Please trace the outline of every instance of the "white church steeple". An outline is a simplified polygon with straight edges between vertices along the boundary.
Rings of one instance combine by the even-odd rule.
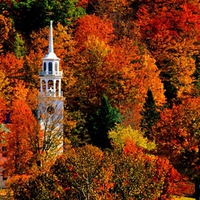
[[[56,154],[60,152],[63,147],[63,123],[64,101],[63,94],[61,90],[61,86],[62,72],[59,68],[60,68],[59,64],[60,60],[54,52],[53,41],[53,33],[52,20],[50,24],[49,43],[48,52],[42,60],[42,69],[39,74],[40,82],[40,90],[38,100],[38,118],[42,129],[44,133],[43,144],[48,144],[43,146],[46,151],[54,151]],[[53,144],[53,146],[49,146],[49,144]]]
[[[54,96],[62,96],[61,87],[62,71],[59,70],[59,63],[60,59],[58,58],[54,52],[53,41],[53,32],[52,21],[50,21],[50,25],[49,42],[48,52],[43,59],[43,63],[42,70],[40,73],[40,93],[50,94],[50,91],[53,95]]]

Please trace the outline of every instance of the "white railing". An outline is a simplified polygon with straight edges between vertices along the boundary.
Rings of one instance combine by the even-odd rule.
[[[48,92],[40,92],[40,96],[43,97],[63,97],[63,91],[58,92],[60,91],[53,92],[55,91],[50,91]]]
[[[39,74],[41,76],[45,76],[45,75],[49,76],[53,76],[51,75],[56,76],[62,76],[62,71],[40,71]]]

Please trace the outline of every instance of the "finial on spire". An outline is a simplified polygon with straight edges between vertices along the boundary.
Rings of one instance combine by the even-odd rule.
[[[53,30],[52,26],[53,22],[51,19],[50,24],[50,30],[49,43],[49,49],[48,53],[54,53],[53,42]]]

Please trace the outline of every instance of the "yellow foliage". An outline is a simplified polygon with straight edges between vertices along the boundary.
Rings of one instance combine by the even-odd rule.
[[[85,46],[87,49],[91,49],[89,50],[96,52],[94,53],[98,53],[98,57],[102,58],[106,57],[108,53],[111,49],[104,41],[99,40],[99,38],[93,35],[89,35],[91,36],[88,36],[88,40],[85,42]]]
[[[12,27],[12,24],[11,19],[8,18],[1,14],[0,15],[0,28],[1,26],[0,33],[0,52],[4,51],[3,50],[3,45],[2,45],[4,41],[9,39],[9,33]]]
[[[6,96],[5,96],[9,89],[10,89],[9,85],[9,81],[5,74],[1,69],[0,72],[0,97],[6,98]]]
[[[124,147],[127,140],[129,139],[134,141],[136,145],[145,149],[150,150],[155,149],[156,146],[155,143],[148,141],[148,139],[143,137],[143,133],[138,130],[134,130],[130,127],[132,126],[124,127],[121,125],[117,125],[116,129],[111,130],[108,134],[110,139],[111,139],[114,146],[115,147],[119,148],[123,148]]]
[[[24,100],[25,101],[27,96],[28,90],[29,89],[25,87],[25,83],[22,81],[17,81],[16,86],[15,84],[15,88],[13,88],[14,96],[15,100],[16,99]]]
[[[142,64],[144,68],[145,72],[144,81],[144,86],[146,86],[146,90],[151,89],[152,93],[153,93],[155,102],[157,106],[162,106],[166,101],[164,94],[164,86],[159,76],[160,75],[160,71],[156,65],[156,60],[150,56],[151,55],[147,52],[143,55],[142,56]]]
[[[31,109],[33,110],[37,110],[38,108],[38,94],[39,92],[37,88],[31,87],[33,88],[29,88],[27,92],[26,101]]]

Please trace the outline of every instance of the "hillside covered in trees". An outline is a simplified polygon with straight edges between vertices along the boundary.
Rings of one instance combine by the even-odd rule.
[[[0,164],[4,169],[4,173],[8,176],[7,187],[13,190],[14,199],[36,199],[41,200],[74,199],[138,200],[142,199],[157,200],[167,200],[183,195],[190,190],[188,182],[194,183],[196,188],[196,200],[199,194],[198,189],[200,182],[200,2],[196,0],[44,0],[0,0],[0,134],[2,155],[6,152],[6,158],[0,160]],[[50,19],[54,24],[54,50],[60,61],[63,73],[62,86],[63,95],[65,99],[64,106],[64,151],[63,155],[56,155],[45,146],[57,144],[55,138],[47,142],[37,120],[38,98],[40,85],[39,76],[42,66],[42,61],[48,49],[49,29]]]

